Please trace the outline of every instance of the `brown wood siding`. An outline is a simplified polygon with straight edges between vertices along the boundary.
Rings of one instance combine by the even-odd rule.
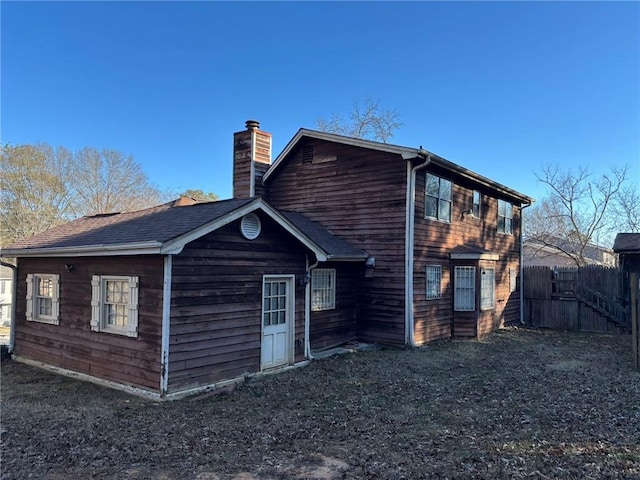
[[[181,253],[173,258],[171,308],[171,329],[169,353],[169,392],[205,385],[246,374],[260,371],[262,294],[263,274],[292,274],[296,275],[295,290],[295,358],[297,362],[304,358],[304,288],[296,282],[305,271],[305,252],[298,242],[265,215],[259,214],[262,224],[261,236],[250,242],[241,235],[237,221],[188,244]]]
[[[520,230],[520,212],[518,208],[513,208],[513,235],[497,233],[498,198],[496,193],[482,188],[435,166],[429,166],[427,171],[453,182],[452,214],[450,223],[424,218],[425,189],[425,171],[418,171],[416,178],[415,240],[414,255],[415,340],[420,343],[453,336],[475,337],[483,335],[497,327],[518,322],[520,318],[520,291],[510,292],[509,269],[514,267],[519,273]],[[496,308],[491,311],[479,312],[477,319],[467,312],[453,312],[453,265],[448,256],[457,247],[467,247],[485,250],[499,255],[499,261],[486,263],[470,260],[454,264],[475,266],[478,281],[481,266],[495,269],[496,287]],[[442,266],[443,297],[438,300],[426,300],[425,267],[429,264]],[[482,193],[481,218],[464,217],[462,213],[472,207],[474,189]],[[479,311],[480,283],[477,281],[476,304]]]
[[[310,311],[310,345],[312,350],[321,350],[337,346],[355,339],[357,326],[359,285],[365,274],[364,267],[360,264],[329,262],[319,264],[317,268],[336,268],[336,290],[335,309],[319,311]]]
[[[159,390],[163,283],[163,259],[159,256],[121,256],[113,257],[33,258],[19,258],[16,311],[15,340],[15,354],[33,360],[107,380],[155,390]],[[135,275],[139,276],[138,338],[132,338],[120,335],[92,331],[90,326],[91,314],[91,285],[92,275]],[[58,274],[60,279],[59,325],[26,321],[26,274]],[[71,273],[65,269],[64,264],[73,264],[75,268]]]
[[[358,287],[363,292],[356,336],[366,341],[400,345],[404,344],[404,247],[406,184],[406,163],[400,156],[317,140],[310,140],[301,143],[267,185],[269,202],[278,208],[301,212],[336,235],[376,257],[376,266],[372,278],[364,279]],[[315,161],[303,163],[302,152],[304,146],[312,146]]]

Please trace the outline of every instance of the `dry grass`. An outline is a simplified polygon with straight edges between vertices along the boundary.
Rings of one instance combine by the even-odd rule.
[[[250,480],[270,479],[567,478],[640,478],[640,375],[631,369],[631,337],[512,329],[498,332],[481,342],[440,342],[422,350],[401,351],[386,350],[328,358],[289,372],[255,379],[230,394],[173,402],[155,403],[11,362],[2,365],[2,479],[46,478]]]

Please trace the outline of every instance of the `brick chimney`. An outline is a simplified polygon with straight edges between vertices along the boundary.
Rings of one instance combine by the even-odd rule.
[[[259,130],[259,122],[254,120],[246,120],[246,130],[234,133],[234,159],[233,182],[233,197],[237,199],[242,198],[249,198],[264,195],[262,177],[271,164],[272,134]]]

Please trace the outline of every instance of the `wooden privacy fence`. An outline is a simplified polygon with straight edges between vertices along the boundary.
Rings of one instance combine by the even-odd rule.
[[[556,268],[530,266],[523,269],[523,294],[525,323],[530,326],[564,330],[572,330],[590,332],[612,332],[630,330],[630,310],[623,304],[624,290],[627,286],[619,269],[597,266],[589,266],[577,268],[566,267]]]

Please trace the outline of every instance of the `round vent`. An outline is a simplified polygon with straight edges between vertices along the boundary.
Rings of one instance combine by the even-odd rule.
[[[249,213],[242,218],[240,225],[240,229],[242,234],[246,239],[251,240],[256,239],[259,235],[261,231],[261,223],[259,217],[254,213]]]

